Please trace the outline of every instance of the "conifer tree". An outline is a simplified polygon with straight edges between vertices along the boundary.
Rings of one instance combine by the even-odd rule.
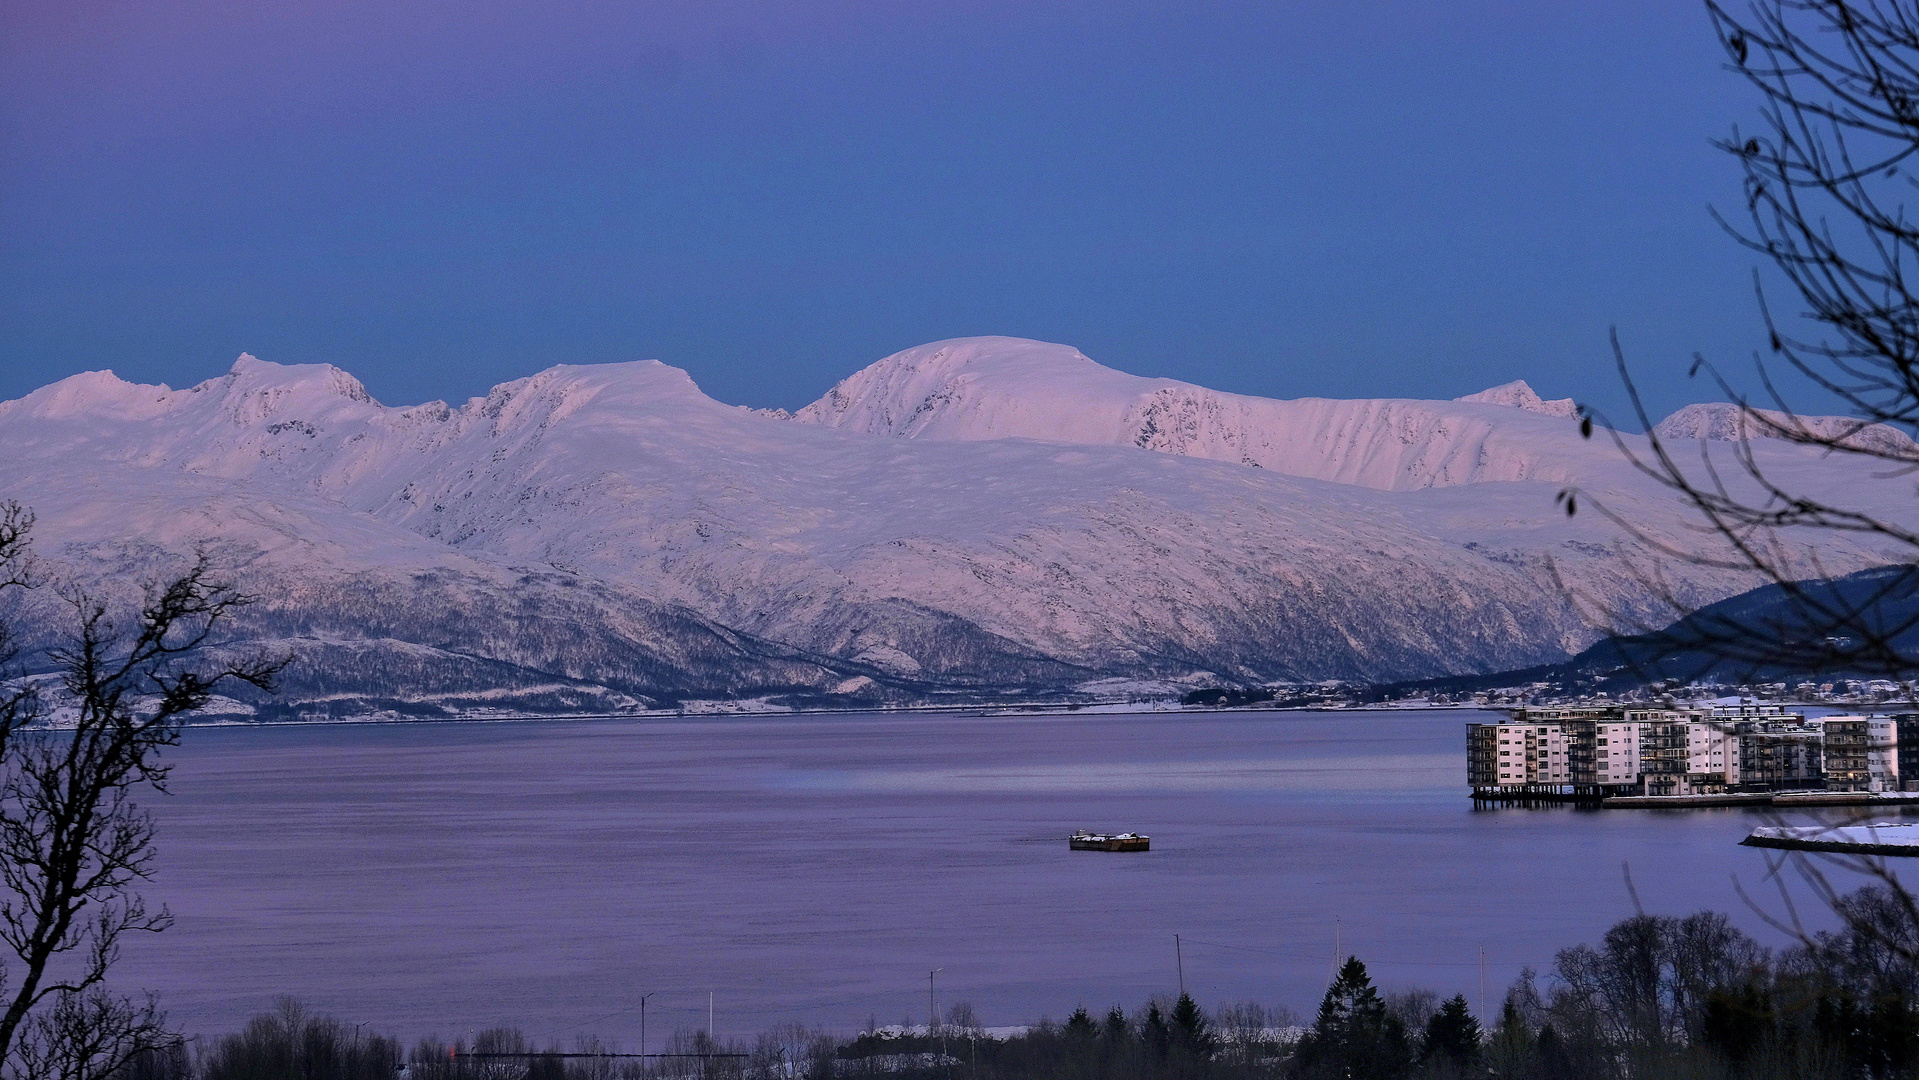
[[[1503,1005],[1500,1020],[1486,1049],[1486,1054],[1491,1075],[1498,1080],[1514,1080],[1532,1075],[1537,1055],[1536,1037],[1524,1011],[1515,999],[1515,994],[1509,993]],[[1531,972],[1529,968],[1521,981],[1529,981]]]
[[[1171,1014],[1173,1042],[1176,1046],[1203,1059],[1210,1057],[1214,1046],[1214,1037],[1209,1020],[1188,994],[1182,992]]]
[[[1428,1022],[1423,1035],[1421,1058],[1425,1064],[1443,1063],[1463,1073],[1480,1056],[1481,1030],[1478,1020],[1471,1015],[1463,995],[1457,995],[1444,1003]]]
[[[1157,1002],[1149,1002],[1143,1023],[1141,1025],[1141,1037],[1145,1046],[1152,1055],[1159,1058],[1165,1057],[1171,1047],[1172,1033]]]
[[[1411,1065],[1411,1047],[1404,1028],[1398,1019],[1389,1014],[1362,962],[1350,956],[1324,996],[1311,1032],[1301,1039],[1296,1054],[1304,1077],[1346,1080],[1388,1080],[1406,1075]]]

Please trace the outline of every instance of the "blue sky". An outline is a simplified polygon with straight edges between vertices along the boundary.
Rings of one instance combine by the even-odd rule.
[[[155,3],[0,1],[0,398],[91,367],[180,386],[221,373],[242,349],[275,361],[339,363],[388,403],[462,398],[555,363],[657,358],[689,370],[709,393],[737,404],[797,406],[882,354],[941,337],[999,333],[1071,343],[1113,367],[1267,396],[1453,396],[1523,376],[1542,392],[1620,408],[1606,334],[1616,324],[1660,409],[1716,395],[1683,373],[1694,350],[1738,367],[1758,338],[1749,257],[1718,230],[1707,207],[1738,208],[1738,169],[1709,143],[1755,115],[1753,96],[1724,69],[1702,7],[1689,3],[1138,3],[638,2],[509,4],[493,0]]]

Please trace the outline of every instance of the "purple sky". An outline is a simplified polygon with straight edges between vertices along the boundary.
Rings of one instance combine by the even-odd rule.
[[[1712,395],[1682,375],[1694,349],[1737,365],[1756,339],[1749,258],[1716,230],[1707,206],[1738,208],[1738,170],[1708,143],[1754,115],[1751,95],[1722,67],[1703,10],[1689,3],[1045,3],[502,3],[492,0],[153,3],[0,0],[0,398],[91,367],[178,386],[223,372],[236,353],[341,364],[389,403],[462,398],[550,364],[660,357],[728,402],[796,406],[882,354],[944,336],[1003,333],[1072,343],[1111,366],[1257,394],[1453,396],[1523,375],[1543,393],[1619,406],[1605,335],[1617,323],[1662,408]]]

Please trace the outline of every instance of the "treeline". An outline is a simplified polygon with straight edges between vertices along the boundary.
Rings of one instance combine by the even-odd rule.
[[[1903,890],[1873,885],[1836,901],[1844,929],[1805,936],[1801,945],[1777,952],[1762,947],[1716,912],[1677,918],[1638,915],[1612,926],[1600,943],[1561,950],[1549,979],[1528,970],[1506,992],[1497,1017],[1485,1027],[1460,995],[1445,1001],[1431,991],[1380,992],[1357,957],[1340,969],[1309,1025],[1249,1002],[1206,1012],[1188,996],[1095,1015],[1082,1008],[1062,1022],[1045,1021],[1014,1037],[988,1037],[962,1005],[932,1032],[872,1031],[851,1039],[787,1024],[748,1042],[717,1044],[703,1032],[678,1032],[657,1058],[594,1056],[597,1046],[537,1048],[509,1028],[483,1032],[469,1045],[424,1041],[410,1048],[288,1004],[227,1037],[146,1056],[124,1069],[119,1080],[484,1080],[807,1080],[875,1076],[920,1080],[1466,1080],[1919,1080],[1919,909]]]

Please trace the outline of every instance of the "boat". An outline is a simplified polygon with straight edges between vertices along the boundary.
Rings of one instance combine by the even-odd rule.
[[[1134,833],[1105,834],[1079,830],[1069,837],[1069,846],[1071,850],[1125,852],[1149,850],[1150,837]]]

